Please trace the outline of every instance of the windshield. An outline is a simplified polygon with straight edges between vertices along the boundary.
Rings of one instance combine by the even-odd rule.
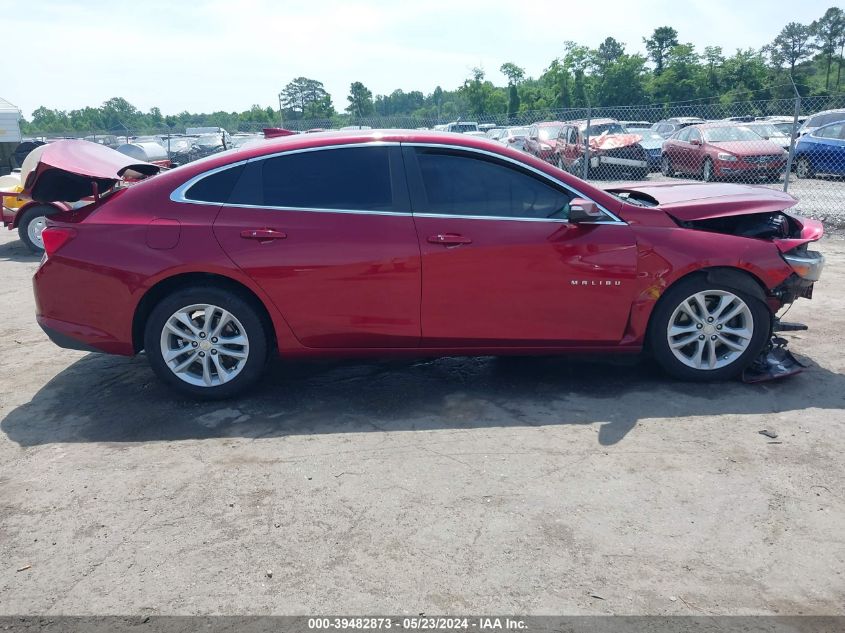
[[[793,122],[782,122],[773,124],[782,134],[788,136],[792,133],[793,127]]]
[[[451,132],[463,133],[473,131],[478,131],[478,126],[474,123],[460,123],[452,125]]]
[[[519,127],[517,128],[511,128],[506,131],[508,135],[516,137],[527,137],[529,129],[525,127]]]
[[[713,143],[737,141],[760,141],[760,136],[746,126],[732,126],[728,127],[705,128],[701,129],[705,141]]]
[[[625,129],[620,124],[616,123],[604,123],[606,124],[591,125],[587,133],[590,136],[598,136],[604,134],[625,134]]]
[[[783,136],[783,134],[775,125],[768,123],[749,124],[748,127],[761,136],[765,138]]]
[[[562,126],[545,126],[538,129],[538,135],[541,140],[549,140],[557,137]]]
[[[637,128],[629,128],[626,130],[630,133],[640,135],[644,140],[648,140],[661,141],[665,140],[663,136],[655,131],[651,129]]]

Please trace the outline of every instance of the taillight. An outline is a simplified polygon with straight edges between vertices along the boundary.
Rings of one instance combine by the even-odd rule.
[[[76,235],[77,231],[73,228],[60,226],[47,226],[42,233],[42,238],[45,250],[45,254],[49,257],[55,253]]]

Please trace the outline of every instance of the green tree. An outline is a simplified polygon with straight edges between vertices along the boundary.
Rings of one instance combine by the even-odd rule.
[[[790,75],[794,74],[795,65],[812,54],[811,43],[812,32],[810,27],[796,22],[790,22],[781,31],[771,44],[770,49],[773,61],[778,67],[785,63],[789,68]]]
[[[707,95],[717,95],[721,87],[720,74],[721,68],[724,62],[724,58],[722,48],[718,46],[707,46],[704,50],[703,59],[705,62],[705,83]]]
[[[816,40],[816,47],[825,63],[825,90],[829,89],[830,77],[830,70],[833,58],[845,30],[845,14],[839,7],[830,7],[823,16],[810,24],[810,29]]]
[[[508,78],[508,85],[513,86],[517,85],[524,79],[525,75],[524,69],[510,62],[506,62],[500,66],[500,72]]]
[[[603,71],[609,65],[619,60],[625,53],[624,46],[612,37],[607,37],[599,46],[594,57],[594,63],[598,70]]]
[[[646,91],[643,79],[646,73],[646,59],[640,55],[629,55],[623,54],[612,62],[606,63],[602,72],[597,79],[595,89],[595,97],[597,102],[603,106],[628,105],[643,103],[646,99]]]
[[[667,55],[672,48],[678,45],[677,32],[674,28],[667,26],[662,26],[655,29],[650,38],[642,38],[649,56],[653,61],[655,65],[655,75],[662,74]]]
[[[347,98],[349,104],[345,110],[349,113],[359,117],[368,116],[374,113],[374,109],[372,92],[362,83],[355,81],[350,86],[350,92]]]
[[[297,77],[286,85],[282,90],[280,95],[283,108],[287,110],[285,118],[296,119],[326,117],[334,113],[330,96],[326,91],[322,82],[304,77]]]

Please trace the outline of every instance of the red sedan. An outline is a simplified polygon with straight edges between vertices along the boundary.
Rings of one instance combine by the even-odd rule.
[[[721,123],[688,126],[680,130],[663,143],[661,170],[664,175],[686,174],[700,177],[705,181],[729,178],[747,180],[776,180],[782,176],[787,162],[787,153],[777,144],[764,139],[748,127]]]
[[[647,347],[670,374],[686,379],[723,379],[741,372],[768,348],[776,310],[800,296],[808,297],[824,261],[806,245],[822,236],[821,224],[786,212],[797,201],[783,192],[736,185],[647,185],[603,191],[540,160],[482,138],[416,131],[358,131],[286,136],[215,155],[124,187],[119,180],[157,170],[103,147],[81,154],[76,140],[54,143],[27,182],[34,200],[77,199],[95,191],[97,201],[53,223],[43,232],[46,254],[34,277],[38,323],[61,346],[126,355],[145,350],[155,372],[171,386],[200,397],[231,397],[259,379],[269,357],[510,354],[543,354],[578,351],[637,352]]]
[[[528,153],[542,160],[552,163],[555,161],[555,148],[556,140],[565,123],[558,121],[549,121],[536,123],[530,126],[528,133],[525,139],[523,149]]]

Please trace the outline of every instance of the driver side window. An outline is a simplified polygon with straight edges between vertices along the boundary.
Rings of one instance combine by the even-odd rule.
[[[414,212],[450,215],[506,218],[567,219],[569,214],[569,202],[575,196],[567,190],[546,182],[515,165],[479,154],[440,148],[416,148],[416,155],[421,183],[420,200],[416,201]]]

